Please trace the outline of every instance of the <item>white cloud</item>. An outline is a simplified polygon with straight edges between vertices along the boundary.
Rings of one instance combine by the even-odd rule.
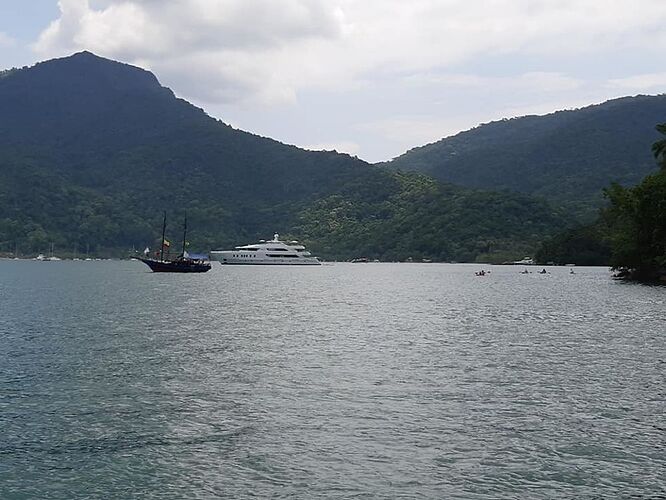
[[[14,47],[16,44],[16,40],[10,36],[0,31],[0,47],[3,48],[7,48]]]
[[[637,93],[646,92],[653,92],[662,93],[666,92],[666,72],[641,74],[623,78],[613,79],[608,82],[608,87],[612,89],[619,89],[628,92]]]
[[[373,133],[389,142],[398,143],[407,148],[432,142],[478,125],[485,122],[529,114],[543,114],[558,110],[578,106],[579,100],[572,104],[571,97],[561,99],[562,92],[566,95],[583,86],[583,82],[559,73],[530,72],[510,77],[484,77],[466,74],[450,74],[436,75],[432,73],[413,75],[405,79],[405,83],[410,87],[413,93],[436,96],[439,89],[446,89],[449,98],[441,102],[430,100],[432,111],[419,114],[409,113],[359,124],[354,128],[358,131]],[[456,103],[459,92],[467,92],[476,99],[477,105],[467,103],[467,109],[462,109]],[[495,104],[491,109],[487,109],[485,100],[481,106],[481,95],[490,100],[494,96],[514,96],[503,99],[501,104]],[[540,103],[534,104],[531,99],[535,94],[540,96]]]
[[[367,155],[369,143],[386,141],[369,155],[375,160],[404,148],[432,141],[489,120],[536,112],[544,113],[634,92],[664,91],[665,74],[650,74],[650,66],[666,48],[666,1],[654,0],[442,0],[59,0],[60,17],[42,32],[33,49],[43,58],[61,56],[83,49],[149,69],[180,96],[263,134],[293,142]],[[642,64],[638,62],[646,54],[652,54],[652,61]],[[338,140],[354,132],[354,143]],[[312,127],[315,115],[322,118]]]
[[[573,90],[580,87],[583,81],[558,72],[527,72],[527,73],[503,77],[487,77],[470,74],[449,74],[417,73],[410,75],[403,80],[408,86],[423,87],[435,86],[451,88],[491,88],[496,89],[501,88],[514,91],[530,89],[538,89],[544,92],[556,92]]]
[[[36,51],[46,58],[86,48],[99,54],[132,62],[143,60],[168,83],[177,80],[186,95],[208,101],[259,99],[265,102],[292,101],[300,90],[316,87],[343,89],[361,85],[366,77],[385,73],[408,74],[444,68],[476,56],[508,53],[591,52],[632,40],[647,44],[666,44],[666,38],[641,38],[637,34],[660,30],[666,18],[666,2],[659,0],[626,1],[622,0],[593,1],[555,0],[469,2],[465,0],[263,0],[97,0],[59,0],[61,16],[44,31],[35,45]]]
[[[464,119],[458,116],[449,118],[443,117],[435,117],[428,115],[418,115],[400,116],[393,118],[357,124],[354,128],[360,132],[368,132],[379,136],[387,141],[400,145],[393,156],[399,154],[412,147],[431,143],[448,136],[453,135],[463,129],[471,128],[478,125],[484,116],[481,112],[469,113]]]
[[[253,0],[221,0],[214,2],[204,0],[142,1],[109,1],[92,4],[87,0],[59,0],[61,16],[42,33],[33,48],[43,57],[53,57],[85,49],[101,55],[130,62],[141,62],[158,73],[167,84],[176,81],[182,84],[181,92],[201,100],[222,102],[253,98],[271,102],[292,101],[299,79],[316,80],[326,65],[317,55],[317,44],[324,40],[338,38],[342,32],[342,15],[339,9],[329,7],[325,0]]]

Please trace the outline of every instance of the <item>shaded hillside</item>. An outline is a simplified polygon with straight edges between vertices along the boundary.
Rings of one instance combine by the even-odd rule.
[[[187,210],[193,244],[202,250],[236,244],[277,232],[312,238],[313,249],[331,233],[319,219],[323,206],[329,213],[351,205],[360,210],[357,222],[373,235],[402,233],[407,219],[415,236],[409,241],[395,237],[386,240],[386,251],[400,247],[400,255],[408,255],[434,233],[445,231],[452,250],[429,248],[427,253],[454,258],[476,256],[472,241],[502,231],[511,236],[499,246],[510,250],[512,240],[521,249],[563,223],[561,218],[543,202],[538,210],[530,210],[531,199],[516,209],[516,198],[438,186],[428,200],[411,196],[403,177],[344,154],[306,151],[232,128],[175,96],[146,70],[83,53],[0,74],[0,250],[7,251],[18,245],[22,253],[44,252],[52,242],[61,250],[81,251],[86,248],[118,252],[134,246],[142,247],[156,235],[164,208],[177,220]],[[358,254],[362,239],[345,231],[336,233],[335,240],[319,247],[329,257],[344,258]],[[444,220],[453,208],[465,217],[467,205],[474,215],[459,234],[451,231],[451,226],[435,227],[433,220]],[[521,230],[539,217],[538,231]],[[377,216],[384,222],[381,228],[374,223]],[[439,245],[439,235],[428,244]],[[524,216],[514,217],[517,209]]]
[[[666,122],[654,127],[663,137],[652,145],[652,152],[660,169],[656,172],[647,176],[636,186],[626,188],[614,183],[604,191],[610,202],[593,224],[567,230],[544,241],[535,257],[541,261],[570,262],[578,264],[611,265],[619,277],[645,282],[666,282]]]
[[[543,116],[529,116],[489,123],[434,143],[414,149],[383,165],[393,169],[412,170],[427,174],[443,181],[474,188],[507,190],[541,196],[579,208],[598,206],[602,200],[601,190],[612,182],[628,185],[633,185],[654,169],[654,162],[650,154],[650,145],[656,139],[655,124],[663,121],[666,116],[666,95],[620,98],[598,105],[571,111],[562,111]]]
[[[372,202],[362,198],[334,195],[321,199],[301,214],[301,223],[296,230],[316,243],[319,252],[324,256],[363,257],[392,261],[410,258],[416,260],[501,262],[532,254],[544,236],[565,225],[565,217],[545,202],[525,195],[506,193],[475,191],[444,184],[425,176],[412,173],[397,173],[392,176],[400,185],[386,199]]]

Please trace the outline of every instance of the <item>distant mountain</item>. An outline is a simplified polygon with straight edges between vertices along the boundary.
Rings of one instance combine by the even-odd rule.
[[[169,211],[172,239],[178,239],[180,218],[187,210],[193,246],[203,250],[239,244],[278,232],[302,239],[327,258],[345,258],[360,256],[401,259],[409,256],[468,261],[488,255],[522,253],[564,223],[561,214],[546,203],[523,196],[480,192],[440,184],[417,175],[399,175],[341,153],[307,151],[232,128],[209,116],[160,85],[155,76],[144,70],[84,53],[44,62],[30,68],[0,72],[0,252],[44,253],[52,242],[62,254],[90,250],[117,254],[152,242],[159,231],[162,210]]]
[[[656,124],[666,122],[666,95],[629,97],[612,100],[601,104],[570,111],[561,111],[543,116],[528,116],[489,123],[422,147],[415,148],[383,165],[393,170],[415,171],[430,175],[440,180],[471,188],[507,190],[546,197],[551,200],[580,208],[598,206],[602,199],[601,190],[612,182],[628,185],[633,185],[656,168],[650,147],[658,135],[654,128]]]

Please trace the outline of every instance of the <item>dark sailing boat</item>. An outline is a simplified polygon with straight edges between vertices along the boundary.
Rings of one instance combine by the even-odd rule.
[[[166,211],[164,215],[160,255],[159,260],[147,257],[137,257],[137,259],[148,265],[153,272],[201,273],[211,270],[211,263],[204,258],[193,258],[188,255],[186,251],[187,218],[185,218],[184,224],[182,253],[176,259],[172,260],[164,259],[165,234],[166,226]]]

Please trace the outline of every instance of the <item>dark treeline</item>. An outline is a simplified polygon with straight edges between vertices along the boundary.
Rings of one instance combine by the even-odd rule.
[[[653,124],[661,122],[666,114],[666,95],[626,97],[575,110],[561,111],[542,116],[526,116],[488,123],[428,145],[415,148],[383,165],[389,168],[421,172],[446,182],[477,189],[506,190],[540,196],[567,208],[575,219],[587,223],[594,219],[599,208],[606,202],[601,191],[612,182],[627,186],[635,185],[646,175],[654,171],[654,162],[650,154],[650,146],[658,137]]]
[[[647,176],[635,187],[624,187],[616,183],[604,190],[610,206],[601,210],[600,216],[595,223],[566,231],[546,240],[537,254],[537,258],[543,262],[552,261],[558,263],[574,263],[582,265],[611,265],[620,276],[645,281],[665,280],[666,276],[666,138],[659,140],[653,144],[652,150],[660,169],[653,174]],[[666,136],[666,124],[660,124],[656,128],[659,133]]]
[[[632,189],[614,185],[606,191],[611,205],[595,225],[570,230],[572,222],[580,219],[600,178],[627,181],[648,170],[635,150],[638,132],[659,107],[666,103],[664,96],[619,100],[596,107],[543,117],[530,117],[483,126],[443,143],[444,149],[426,147],[403,159],[425,161],[438,151],[459,166],[451,170],[468,177],[461,188],[419,173],[403,173],[335,152],[307,151],[230,127],[176,96],[149,72],[85,52],[0,74],[0,254],[29,256],[55,249],[61,255],[127,255],[129,250],[153,246],[158,237],[163,209],[169,213],[168,239],[179,241],[181,220],[187,212],[192,251],[226,248],[279,234],[286,238],[301,240],[323,258],[341,260],[362,257],[384,260],[415,260],[501,262],[533,255],[540,242],[545,242],[538,256],[542,261],[588,264],[610,263],[623,272],[644,275],[662,266],[663,250],[663,169]],[[663,150],[656,146],[657,159],[663,164]],[[618,139],[617,130],[624,130],[626,141]],[[630,160],[636,158],[640,166],[632,170]],[[648,158],[651,139],[646,132]],[[630,144],[629,156],[620,154]]]
[[[481,260],[500,261],[531,254],[540,240],[567,226],[564,214],[544,201],[521,194],[490,192],[450,186],[418,174],[398,174],[341,153],[307,151],[229,127],[176,96],[149,72],[85,52],[2,74],[0,87],[0,253],[30,255],[49,252],[52,244],[61,256],[83,254],[124,256],[131,248],[142,249],[159,237],[163,209],[169,213],[168,239],[178,241],[183,217],[187,212],[192,250],[204,251],[228,247],[271,236],[274,232],[303,242],[325,259],[376,258],[386,260],[420,259],[468,261]]]

